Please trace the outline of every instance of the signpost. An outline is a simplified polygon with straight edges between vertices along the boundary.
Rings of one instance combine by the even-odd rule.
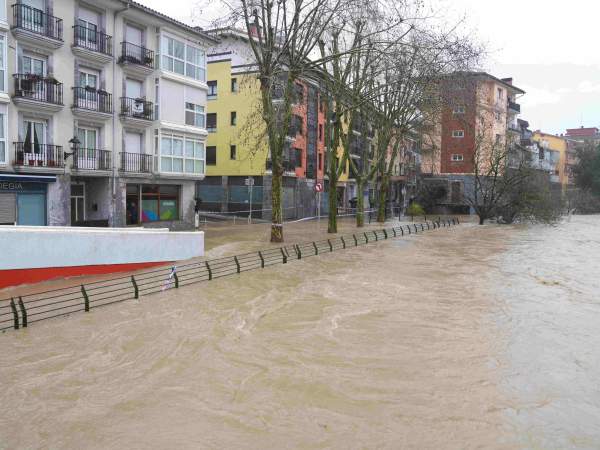
[[[315,191],[317,194],[317,213],[318,223],[320,223],[321,211],[321,194],[323,191],[323,183],[318,181],[315,185]]]
[[[252,214],[252,201],[254,180],[253,177],[249,177],[245,179],[245,185],[248,186],[249,190],[249,207],[248,224],[251,224]]]

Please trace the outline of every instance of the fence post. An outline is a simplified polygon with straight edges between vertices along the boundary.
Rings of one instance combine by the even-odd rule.
[[[419,224],[421,225],[421,230],[424,231],[424,227],[423,223]]]
[[[284,248],[280,248],[280,249],[282,256],[282,263],[285,264],[287,263],[287,256],[283,249]]]
[[[404,231],[402,226],[400,226],[401,234],[403,237],[404,235]]]
[[[330,239],[327,240],[327,241],[329,245],[330,251],[331,252],[333,252],[333,246]]]
[[[459,218],[456,218],[458,224],[460,224]]]
[[[353,238],[355,243],[355,247],[358,246],[358,241],[355,234],[353,234]]]
[[[302,254],[300,248],[298,244],[295,245],[296,248],[298,259],[301,259],[302,258]]]
[[[134,298],[137,299],[139,298],[139,293],[138,286],[135,279],[133,275],[132,275],[131,279],[134,289]]]
[[[212,271],[209,265],[208,261],[205,261],[205,265],[208,271],[209,279],[208,277],[209,281],[212,280]]]
[[[14,329],[19,329],[19,320],[17,311],[16,306],[14,300],[14,298],[11,298],[11,300],[10,304],[13,315],[14,325]]]
[[[377,231],[373,231],[373,232],[375,239],[376,243],[378,240],[378,238]]]
[[[84,308],[85,312],[89,312],[90,308],[89,303],[89,298],[84,286],[85,285],[81,285],[81,290],[84,300]]]
[[[426,222],[427,226],[427,229],[430,230],[430,227],[429,222]]]
[[[366,231],[365,233],[364,231],[364,235],[366,242],[367,245],[369,242],[368,236]]]
[[[21,311],[22,319],[22,324],[23,328],[26,328],[28,325],[27,312],[24,304],[22,300],[22,297],[19,297],[18,303]]]
[[[411,229],[409,225],[407,225],[407,229],[410,235],[411,233],[412,235],[412,233]]]
[[[258,254],[261,261],[261,268],[262,268],[266,267],[264,265],[264,258],[261,251],[259,251]]]
[[[397,237],[397,234],[395,228],[392,228],[393,233],[394,237]]]
[[[236,265],[238,275],[241,272],[240,267],[240,266],[237,256],[234,256],[234,260]]]
[[[316,257],[319,253],[318,252],[318,248],[315,242],[313,240],[313,246],[315,251],[315,255]]]
[[[343,236],[340,237],[343,247],[343,249],[346,249],[346,244],[345,240]]]
[[[419,234],[418,233],[418,229],[416,224],[414,224],[415,233]]]

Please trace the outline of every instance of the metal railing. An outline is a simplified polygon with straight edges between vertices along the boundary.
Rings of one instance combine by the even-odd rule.
[[[148,120],[154,120],[154,106],[152,102],[137,98],[137,99],[126,97],[121,97],[121,115],[125,117]]]
[[[55,79],[50,77],[45,77],[34,74],[13,74],[15,85],[15,97],[18,98],[30,99],[36,101],[59,105],[63,105],[63,84],[59,82]]]
[[[516,112],[520,112],[521,109],[520,104],[513,102],[510,100],[508,100],[508,108]]]
[[[162,268],[107,280],[89,283],[71,287],[0,300],[0,330],[25,328],[34,323],[79,312],[88,312],[96,308],[122,302],[128,300],[185,286],[281,264],[286,264],[306,258],[386,240],[458,225],[459,221],[455,218],[434,222],[416,223],[388,228],[362,231],[354,234],[274,248],[211,260],[194,262],[177,266]]]
[[[152,155],[138,153],[134,153],[120,152],[121,162],[120,169],[122,172],[139,173],[152,173]]]
[[[119,58],[119,63],[127,63],[139,65],[154,69],[154,52],[144,47],[127,42],[121,42],[121,55]]]
[[[108,150],[85,148],[78,148],[73,156],[73,169],[78,170],[95,170],[106,171],[111,169],[111,152]]]
[[[294,162],[290,160],[284,160],[281,162],[284,172],[291,172],[295,171],[296,167]],[[267,158],[266,163],[266,170],[272,171],[273,165],[272,160]]]
[[[112,113],[113,110],[112,105],[112,95],[103,91],[88,87],[73,87],[74,101],[73,106],[76,108],[105,113]]]
[[[82,48],[107,55],[112,57],[112,36],[106,34],[98,31],[95,29],[89,28],[79,25],[73,26],[74,34],[74,46]]]
[[[63,20],[50,15],[43,11],[21,3],[12,5],[13,13],[13,28],[21,29],[57,40],[62,40],[63,28]]]
[[[64,160],[62,146],[47,144],[40,144],[29,142],[14,142],[15,156],[14,166],[60,168],[64,168]]]

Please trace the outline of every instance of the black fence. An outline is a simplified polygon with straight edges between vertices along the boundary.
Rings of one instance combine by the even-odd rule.
[[[238,274],[244,272],[292,262],[327,253],[432,230],[459,225],[459,220],[454,218],[430,222],[401,225],[391,228],[372,230],[318,241],[308,242],[211,260],[196,262],[138,273],[127,276],[13,298],[0,300],[0,330],[25,328],[34,323],[79,312],[88,312],[93,309],[133,299],[138,299],[142,296]]]
[[[91,87],[73,87],[74,100],[73,107],[98,112],[112,114],[112,95],[107,92],[98,90]]]
[[[154,70],[154,52],[144,47],[127,42],[121,42],[121,55],[119,58],[119,63],[126,63],[140,65]]]
[[[28,99],[40,102],[61,105],[63,104],[63,84],[53,78],[45,77],[35,74],[13,74],[15,86],[15,97],[20,98]]]
[[[78,148],[73,156],[73,168],[76,170],[94,170],[107,171],[111,169],[111,152],[108,150],[85,148]]]
[[[62,40],[63,26],[63,20],[50,15],[39,9],[31,7],[22,3],[17,3],[12,5],[13,13],[13,28],[21,29],[57,40]]]
[[[33,142],[14,142],[15,156],[14,166],[42,167],[59,168],[64,168],[64,158],[62,146],[47,144],[40,144]]]
[[[112,37],[95,29],[78,25],[73,26],[74,34],[74,45],[78,47],[107,55],[112,57]]]
[[[125,97],[121,97],[121,116],[137,119],[142,119],[150,121],[154,120],[154,106],[152,102],[142,99],[138,99]]]
[[[152,173],[152,155],[136,153],[121,152],[121,162],[120,169],[122,172],[139,173]]]

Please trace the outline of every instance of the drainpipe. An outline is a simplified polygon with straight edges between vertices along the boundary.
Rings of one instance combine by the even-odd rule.
[[[113,153],[112,176],[112,194],[111,199],[112,221],[111,226],[114,226],[116,214],[116,185],[118,176],[118,172],[116,162],[116,124],[117,108],[114,106],[112,120],[112,148]],[[117,10],[113,13],[113,32],[116,38],[117,26],[117,16],[131,8],[131,0],[128,0],[124,8]],[[112,70],[113,98],[116,98],[116,55],[113,55]],[[116,45],[116,39],[115,40]]]

